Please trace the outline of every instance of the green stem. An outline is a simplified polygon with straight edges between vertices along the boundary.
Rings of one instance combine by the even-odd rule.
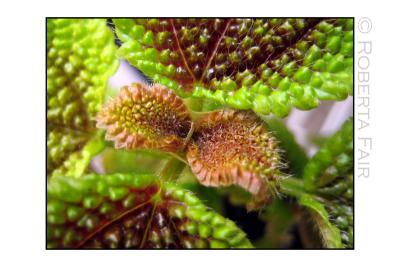
[[[160,179],[164,181],[175,181],[179,176],[183,170],[186,166],[186,164],[180,160],[174,157],[171,157],[166,163],[163,168],[160,172],[159,175]]]
[[[213,111],[195,111],[191,110],[190,112],[192,120],[194,121],[198,121],[199,119],[212,112]]]
[[[203,100],[201,99],[189,98],[187,98],[183,100],[185,104],[190,110],[195,111],[201,111],[202,109],[203,104]]]

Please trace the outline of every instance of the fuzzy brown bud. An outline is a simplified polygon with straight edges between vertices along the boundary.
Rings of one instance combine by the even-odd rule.
[[[271,190],[275,191],[279,176],[280,158],[277,146],[277,141],[267,130],[265,123],[260,120],[254,113],[245,111],[222,110],[208,114],[197,122],[193,133],[192,140],[187,149],[187,158],[193,172],[202,184],[208,186],[228,186],[233,184],[237,184],[254,195],[254,203],[250,204],[250,208],[256,208],[259,204],[268,200],[270,195]]]

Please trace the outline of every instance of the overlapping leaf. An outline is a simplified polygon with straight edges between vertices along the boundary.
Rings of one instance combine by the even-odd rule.
[[[341,100],[352,94],[353,56],[353,19],[318,19],[313,19],[114,19],[117,34],[123,43],[119,51],[121,55],[155,81],[175,90],[178,94],[210,99],[227,106],[242,109],[252,109],[261,114],[272,113],[282,117],[286,116],[292,106],[302,109],[310,109],[318,106],[320,100]]]
[[[353,247],[353,142],[353,119],[349,119],[336,134],[327,141],[320,150],[309,162],[305,167],[304,176],[305,188],[314,196],[304,196],[300,199],[300,203],[309,207],[317,213],[317,220],[326,245],[329,247]]]
[[[334,224],[330,219],[330,215],[324,206],[320,201],[316,200],[315,196],[307,194],[302,194],[299,200],[299,204],[303,206],[308,208],[312,217],[314,223],[317,227],[323,245],[328,248],[343,248],[343,244],[341,239],[340,230]]]
[[[307,190],[314,191],[319,187],[323,187],[336,178],[351,173],[353,166],[353,119],[350,119],[343,125],[341,130],[339,131],[324,144],[319,151],[309,162],[305,168],[304,173],[305,185]]]
[[[72,179],[64,177],[53,178],[48,184],[47,219],[47,247],[52,248],[223,248],[227,247],[240,248],[248,248],[252,246],[246,236],[233,222],[226,219],[207,208],[191,193],[172,184],[161,184],[157,177],[150,175],[117,174],[107,175],[92,175],[85,176],[80,179]]]
[[[84,172],[92,156],[101,149],[103,136],[95,131],[93,118],[102,105],[107,79],[116,69],[118,65],[118,60],[115,54],[116,50],[112,33],[106,26],[106,21],[101,19],[47,19],[47,91],[46,95],[47,105],[47,172],[49,176],[64,174],[72,176],[79,176]]]

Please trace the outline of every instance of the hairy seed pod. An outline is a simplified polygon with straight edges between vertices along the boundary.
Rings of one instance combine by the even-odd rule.
[[[202,184],[208,186],[228,186],[236,183],[254,195],[253,203],[250,204],[250,209],[255,208],[269,199],[271,189],[274,193],[279,177],[279,173],[280,159],[275,138],[268,132],[264,123],[253,113],[246,111],[222,110],[213,112],[199,120],[196,124],[192,138],[192,142],[188,145],[187,152],[187,158],[193,172]]]
[[[189,112],[181,99],[176,96],[174,92],[167,88],[157,84],[150,86],[134,83],[130,86],[124,86],[116,97],[112,100],[98,113],[97,120],[97,127],[103,128],[107,130],[106,139],[114,141],[116,148],[123,148],[132,149],[137,148],[158,149],[170,152],[175,152],[183,149],[185,138],[190,130],[191,124],[191,120]]]

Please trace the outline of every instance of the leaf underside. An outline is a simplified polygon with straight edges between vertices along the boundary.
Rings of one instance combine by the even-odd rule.
[[[109,76],[113,74],[119,64],[117,58],[112,32],[107,28],[105,20],[99,19],[47,19],[47,91],[46,95],[47,105],[47,173],[49,177],[64,174],[71,176],[80,176],[85,170],[92,156],[101,150],[103,146],[103,136],[97,132],[93,118],[102,105],[107,80]]]
[[[52,248],[228,248],[248,248],[252,247],[245,234],[233,222],[226,219],[206,207],[190,192],[171,184],[160,184],[157,177],[150,175],[138,175],[124,174],[98,175],[92,174],[76,179],[64,177],[53,178],[48,185],[47,220],[47,247]]]
[[[353,19],[312,19],[113,19],[117,34],[123,43],[119,50],[120,55],[155,81],[175,90],[179,95],[210,99],[222,105],[240,109],[251,109],[261,114],[272,113],[281,117],[286,116],[292,106],[306,110],[318,106],[320,100],[342,100],[352,93],[353,81]]]

